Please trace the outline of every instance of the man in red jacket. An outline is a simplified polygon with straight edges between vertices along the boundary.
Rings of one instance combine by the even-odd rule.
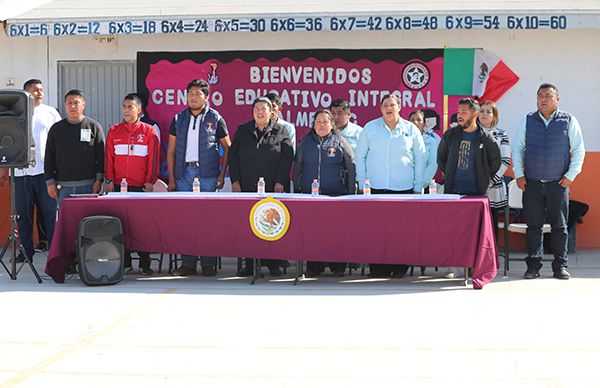
[[[124,178],[128,185],[128,192],[150,192],[158,178],[159,170],[159,140],[155,129],[150,125],[140,121],[142,110],[142,102],[136,94],[128,94],[124,99],[122,105],[123,121],[111,127],[107,135],[105,155],[105,180],[107,192],[120,191],[120,184]],[[148,252],[138,252],[140,259],[140,268],[143,274],[148,275],[153,273],[150,267],[150,257]],[[130,252],[126,251],[125,268],[131,269],[131,259]]]

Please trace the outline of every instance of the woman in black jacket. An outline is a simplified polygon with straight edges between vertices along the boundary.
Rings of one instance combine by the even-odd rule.
[[[335,196],[350,194],[354,194],[356,176],[355,159],[351,146],[341,135],[333,130],[332,116],[330,110],[318,110],[315,115],[312,129],[302,140],[297,150],[293,172],[295,192],[304,193],[311,193],[311,185],[316,178],[319,182],[319,194]],[[323,272],[327,264],[329,266],[335,277],[343,275],[347,263],[308,262],[306,276],[316,276]]]

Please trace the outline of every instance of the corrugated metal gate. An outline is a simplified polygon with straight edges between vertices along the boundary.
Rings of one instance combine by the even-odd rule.
[[[85,115],[97,120],[102,126],[105,132],[114,124],[122,120],[121,103],[124,96],[129,93],[136,91],[136,76],[135,61],[63,61],[58,63],[58,92],[59,112],[65,118],[64,96],[69,90],[76,89],[83,91],[86,97],[86,104]]]

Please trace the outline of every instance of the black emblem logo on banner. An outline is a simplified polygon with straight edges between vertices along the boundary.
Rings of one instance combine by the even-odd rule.
[[[405,86],[410,89],[414,90],[418,90],[423,88],[429,83],[430,79],[430,72],[427,66],[420,62],[412,62],[406,65],[402,73],[402,79]]]

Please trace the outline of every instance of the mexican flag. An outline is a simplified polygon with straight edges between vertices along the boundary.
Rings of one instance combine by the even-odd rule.
[[[455,96],[476,96],[480,102],[488,100],[497,101],[514,85],[518,82],[519,78],[498,56],[491,52],[481,49],[444,49],[444,95]]]

